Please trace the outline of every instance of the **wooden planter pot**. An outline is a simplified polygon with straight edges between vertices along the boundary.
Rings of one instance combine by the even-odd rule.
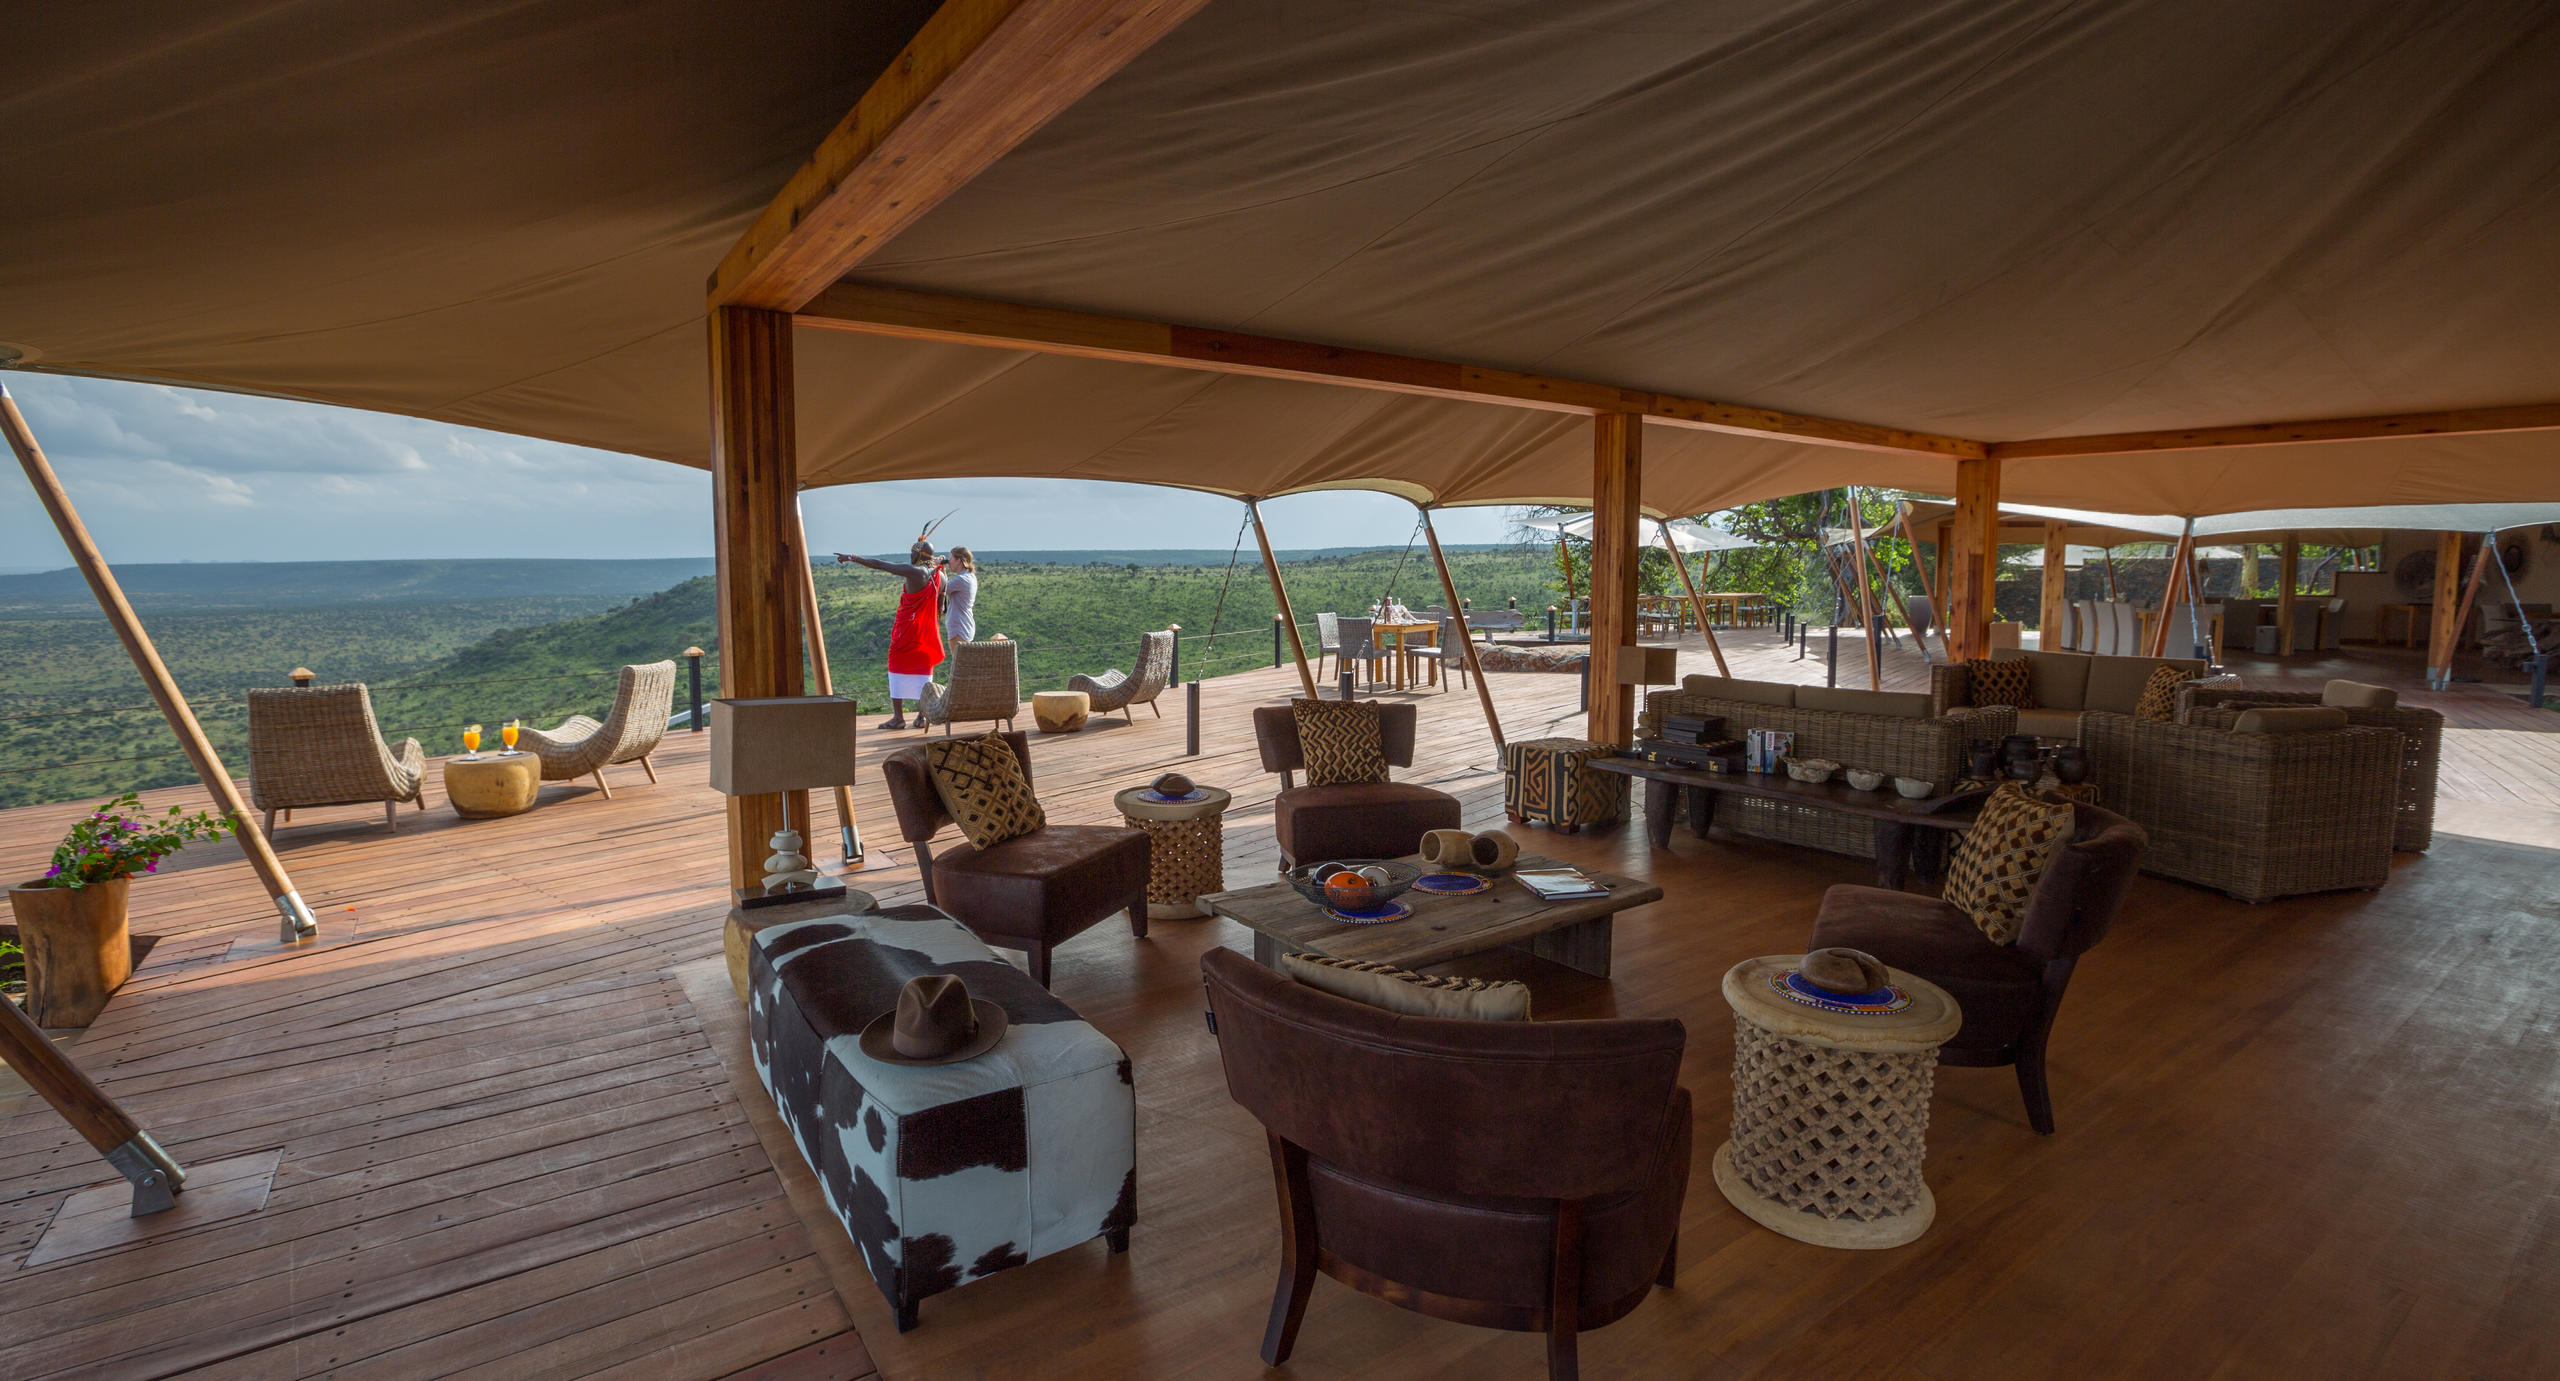
[[[27,1015],[42,1028],[84,1027],[91,1023],[112,995],[130,975],[133,966],[127,907],[130,878],[120,878],[75,889],[30,884],[11,887],[8,894],[24,952],[28,988]]]

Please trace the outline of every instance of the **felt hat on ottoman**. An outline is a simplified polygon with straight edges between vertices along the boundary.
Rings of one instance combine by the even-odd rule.
[[[870,1023],[858,1038],[865,1054],[888,1063],[922,1065],[953,1063],[973,1058],[992,1048],[1003,1037],[1009,1020],[1006,1011],[996,1003],[970,997],[962,980],[950,974],[927,974],[910,979],[901,990],[896,1008]]]

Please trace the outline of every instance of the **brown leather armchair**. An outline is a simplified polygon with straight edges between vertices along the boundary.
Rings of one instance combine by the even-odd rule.
[[[914,846],[928,899],[990,944],[1027,951],[1030,976],[1045,987],[1050,979],[1052,947],[1126,909],[1133,936],[1147,935],[1146,891],[1150,861],[1148,839],[1142,831],[1116,826],[1049,825],[982,851],[964,842],[936,857],[929,843],[950,818],[930,778],[925,747],[917,745],[891,753],[881,761],[902,837]],[[1025,732],[1002,734],[1019,759],[1027,782],[1033,773]]]
[[[1254,726],[1263,767],[1282,776],[1282,789],[1274,800],[1274,821],[1283,870],[1301,863],[1353,857],[1392,858],[1415,853],[1428,830],[1460,826],[1460,805],[1454,796],[1427,787],[1392,782],[1300,787],[1292,775],[1305,767],[1295,717],[1288,705],[1255,707]],[[1418,709],[1408,703],[1379,705],[1382,745],[1390,767],[1410,767],[1415,747]]]
[[[1436,1318],[1547,1335],[1550,1377],[1574,1378],[1578,1334],[1624,1317],[1657,1285],[1671,1285],[1691,1154],[1691,1097],[1677,1082],[1686,1029],[1672,1019],[1516,1023],[1397,1016],[1302,985],[1226,949],[1211,950],[1201,961],[1230,1094],[1266,1126],[1280,1208],[1283,1259],[1260,1356],[1273,1367],[1287,1361],[1318,1270],[1359,1291]]]
[[[2077,805],[2074,835],[2036,885],[2017,943],[1995,945],[1966,913],[1939,898],[1856,885],[1834,885],[1824,896],[1808,949],[1838,946],[1859,950],[1946,989],[1964,1012],[1962,1028],[1938,1055],[1943,1064],[1966,1066],[2014,1065],[2030,1123],[2038,1134],[2052,1135],[2054,1124],[2045,1060],[2048,1035],[2079,957],[2106,935],[2137,872],[2147,841],[2139,824],[2095,806]]]

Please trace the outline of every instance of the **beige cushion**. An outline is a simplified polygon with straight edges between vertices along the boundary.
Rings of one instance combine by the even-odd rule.
[[[991,733],[980,737],[946,739],[926,745],[929,776],[949,815],[974,847],[984,849],[1044,827],[1046,815],[1032,792],[1016,752],[1001,734]]]
[[[1300,742],[1301,756],[1309,786],[1384,783],[1390,779],[1378,708],[1376,701],[1326,701],[1294,698],[1291,705]]]
[[[1343,998],[1402,1015],[1492,1021],[1524,1021],[1530,1019],[1530,993],[1525,984],[1516,981],[1494,982],[1465,978],[1428,976],[1381,964],[1303,953],[1288,953],[1282,957],[1282,973],[1297,981]]]
[[[1956,850],[1943,891],[1943,900],[1966,913],[1994,944],[2013,945],[2019,934],[2035,889],[2047,867],[2073,836],[2076,820],[2075,808],[2067,801],[2032,792],[2011,781],[1995,790]]]
[[[2243,711],[2233,723],[2232,732],[2244,734],[2281,734],[2323,731],[2348,727],[2348,712],[2345,708],[2317,706],[2254,707]]]
[[[1929,696],[1924,693],[1891,692],[1838,688],[1800,687],[1795,690],[1794,707],[1801,710],[1818,710],[1910,718],[1927,718],[1929,713]]]
[[[2382,710],[2395,709],[2397,704],[2397,691],[2390,688],[2334,678],[2324,685],[2321,701],[2322,706]]]
[[[1690,675],[1683,678],[1680,688],[1687,692],[1744,702],[1790,707],[1796,704],[1797,687],[1791,684],[1754,681],[1735,678]]]
[[[2029,666],[2033,706],[2038,708],[2076,710],[2086,707],[2086,693],[2091,664],[2095,660],[2091,655],[2060,651],[1999,650],[1991,654],[1995,660],[2024,660]]]
[[[2017,710],[2017,732],[2039,737],[2077,740],[2079,736],[2079,723],[2082,710],[2052,710],[2038,707]]]
[[[2206,664],[2196,659],[2156,658],[2121,656],[2098,656],[2093,658],[2083,708],[2133,715],[2153,670],[2161,665],[2173,665],[2187,669],[2191,677],[2202,674]]]

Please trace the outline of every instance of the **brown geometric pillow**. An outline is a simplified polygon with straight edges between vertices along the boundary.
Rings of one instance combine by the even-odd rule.
[[[1530,1021],[1530,991],[1522,982],[1425,975],[1382,964],[1306,953],[1284,954],[1281,970],[1291,978],[1334,995],[1401,1015],[1480,1020]]]
[[[1965,664],[1969,702],[1976,707],[2009,706],[2024,709],[2033,707],[2030,665],[2023,659],[2000,660],[1970,659]]]
[[[1310,786],[1388,782],[1390,768],[1383,749],[1383,735],[1376,703],[1368,701],[1331,701],[1292,699],[1291,706],[1300,741],[1302,759]]]
[[[2192,672],[2186,668],[2170,665],[2162,665],[2152,670],[2135,705],[2134,718],[2166,722],[2175,718],[2178,687],[2192,678]]]
[[[993,732],[977,737],[947,739],[926,745],[929,773],[942,804],[972,845],[980,850],[1044,827],[1045,814],[1023,773],[1019,759],[1005,737]]]
[[[2072,804],[2031,793],[2019,783],[2009,782],[1996,789],[1959,845],[1948,872],[1943,899],[1965,912],[1994,944],[2014,944],[2021,930],[2031,896],[2044,871],[2073,836],[2075,816]]]

